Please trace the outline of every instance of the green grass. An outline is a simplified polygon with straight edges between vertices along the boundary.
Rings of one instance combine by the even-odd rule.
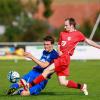
[[[11,70],[15,70],[19,72],[21,76],[22,75],[31,70],[31,69],[34,64],[33,62],[29,61],[30,62],[24,61],[20,61],[17,63],[16,63],[13,61],[0,61],[0,100],[99,100],[100,98],[100,62],[99,60],[97,61],[72,61],[71,65],[70,66],[70,75],[69,79],[74,80],[77,82],[79,82],[84,83],[84,82],[88,84],[88,88],[89,94],[88,96],[84,96],[79,90],[66,88],[59,85],[58,82],[56,75],[53,75],[52,79],[50,80],[47,86],[42,92],[40,95],[36,96],[29,96],[23,97],[18,95],[16,96],[9,96],[5,95],[5,92],[8,88],[11,83],[7,80],[7,73]]]

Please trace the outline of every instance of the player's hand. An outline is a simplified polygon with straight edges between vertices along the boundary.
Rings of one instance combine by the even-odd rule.
[[[32,54],[28,52],[24,52],[24,56],[28,58],[32,59],[33,55]]]

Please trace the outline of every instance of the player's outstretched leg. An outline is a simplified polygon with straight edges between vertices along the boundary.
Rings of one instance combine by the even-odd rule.
[[[84,95],[88,95],[87,84],[83,84],[77,83],[71,80],[69,80],[67,86],[67,87],[72,88],[80,89],[84,94]]]
[[[58,79],[61,85],[65,86],[69,88],[72,88],[79,89],[86,95],[88,95],[87,86],[86,84],[82,84],[75,82],[72,80],[66,80],[66,76],[59,76]]]
[[[77,83],[71,80],[69,80],[67,86],[69,88],[74,88],[79,89],[85,94],[83,95],[88,95],[87,84],[83,84]]]

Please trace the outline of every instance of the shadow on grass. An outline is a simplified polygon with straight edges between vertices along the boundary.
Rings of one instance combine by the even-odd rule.
[[[63,95],[61,96],[66,95],[83,95],[85,94],[74,92],[68,92],[70,93],[66,92],[43,92],[39,95],[55,95],[59,96]]]
[[[69,92],[42,92],[38,95],[32,95],[35,96],[59,96],[72,95],[77,95],[75,96],[79,95],[82,96],[83,94],[82,93],[72,92],[67,93]],[[10,95],[2,94],[0,94],[0,97],[11,97]],[[13,98],[15,95],[12,96]],[[20,96],[18,95],[16,95],[16,96]]]

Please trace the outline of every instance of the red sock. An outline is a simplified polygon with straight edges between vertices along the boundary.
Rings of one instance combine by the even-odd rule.
[[[69,80],[67,86],[69,88],[76,88],[77,89],[81,88],[81,84],[79,84],[71,80]]]
[[[29,85],[30,89],[32,86],[32,84],[30,82]]]
[[[42,74],[40,75],[36,78],[35,78],[31,84],[29,85],[31,86],[35,85],[43,81],[44,80],[45,80],[44,76]]]

